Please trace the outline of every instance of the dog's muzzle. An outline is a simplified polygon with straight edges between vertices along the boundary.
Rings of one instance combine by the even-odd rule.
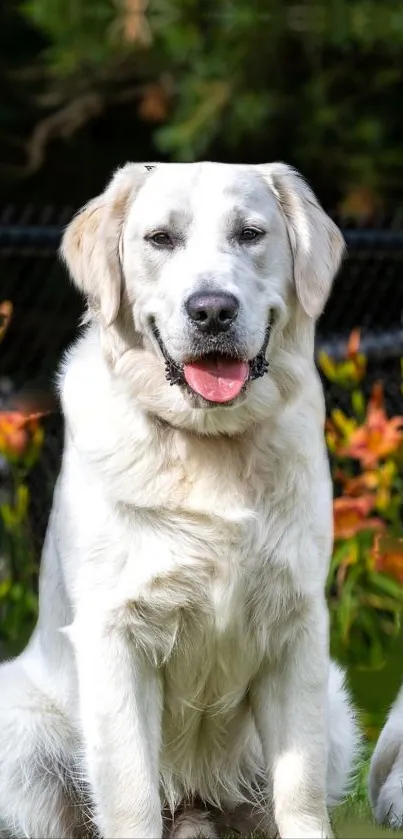
[[[263,377],[269,369],[269,362],[265,359],[271,332],[272,318],[270,317],[266,327],[264,340],[260,351],[252,360],[243,362],[229,354],[213,351],[199,356],[191,362],[184,364],[179,364],[171,357],[166,348],[154,320],[151,321],[151,330],[165,362],[166,378],[170,385],[184,386],[192,393],[196,393],[208,402],[216,404],[233,401],[245,387],[247,383]],[[231,385],[222,386],[220,393],[214,385],[214,381],[221,378],[219,369],[225,367],[234,369],[236,365],[243,370],[242,379],[238,374],[231,392]],[[207,392],[198,388],[194,383],[197,379],[194,371],[204,367],[204,375],[208,377],[208,370],[217,365],[214,376],[211,376],[212,385]],[[192,377],[189,373],[189,368],[192,368]]]

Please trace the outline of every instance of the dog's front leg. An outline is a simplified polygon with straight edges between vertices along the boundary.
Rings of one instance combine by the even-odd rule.
[[[162,821],[159,791],[159,761],[162,697],[161,682],[157,672],[136,648],[123,629],[107,625],[87,612],[86,620],[77,619],[73,624],[72,637],[76,652],[79,687],[79,707],[88,779],[91,787],[97,828],[104,839],[162,839]]]
[[[256,724],[261,740],[270,783],[269,795],[273,795],[274,815],[281,839],[328,839],[332,836],[327,812],[326,799],[328,747],[327,714],[328,659],[327,610],[324,602],[300,630],[297,637],[284,656],[275,666],[267,666],[251,693]]]

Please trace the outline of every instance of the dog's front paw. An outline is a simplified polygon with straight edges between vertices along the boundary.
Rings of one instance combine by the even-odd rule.
[[[378,823],[397,829],[403,827],[403,690],[380,736],[372,757],[369,776],[369,795],[375,818]]]
[[[219,839],[217,830],[211,821],[208,814],[197,810],[192,810],[184,813],[175,821],[168,839]]]
[[[130,819],[117,819],[113,823],[107,824],[98,831],[104,839],[162,839],[163,835],[163,831],[162,818],[157,817],[150,819],[135,822]]]
[[[328,818],[329,817],[325,816],[321,819],[309,819],[305,818],[299,819],[295,818],[284,820],[280,826],[279,834],[281,839],[334,839]]]
[[[403,774],[399,765],[391,771],[379,792],[374,811],[376,821],[380,824],[386,825],[394,829],[402,829],[403,825]]]

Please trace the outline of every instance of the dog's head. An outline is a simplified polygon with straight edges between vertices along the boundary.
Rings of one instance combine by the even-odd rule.
[[[76,285],[87,295],[90,315],[98,321],[106,355],[116,375],[124,378],[144,407],[172,423],[209,431],[234,433],[273,410],[279,399],[289,398],[303,374],[303,364],[312,360],[314,323],[324,307],[341,260],[344,243],[339,230],[321,208],[310,188],[296,171],[281,163],[256,166],[200,163],[194,164],[128,164],[118,171],[102,195],[90,202],[72,221],[65,232],[61,251]]]

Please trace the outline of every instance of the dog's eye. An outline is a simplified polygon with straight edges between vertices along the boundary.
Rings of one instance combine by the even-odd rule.
[[[239,241],[242,243],[247,243],[252,242],[260,238],[264,235],[264,231],[258,228],[252,227],[245,227],[240,231]]]
[[[157,231],[153,233],[146,236],[146,240],[157,247],[164,248],[171,248],[175,245],[170,235],[165,231]]]

